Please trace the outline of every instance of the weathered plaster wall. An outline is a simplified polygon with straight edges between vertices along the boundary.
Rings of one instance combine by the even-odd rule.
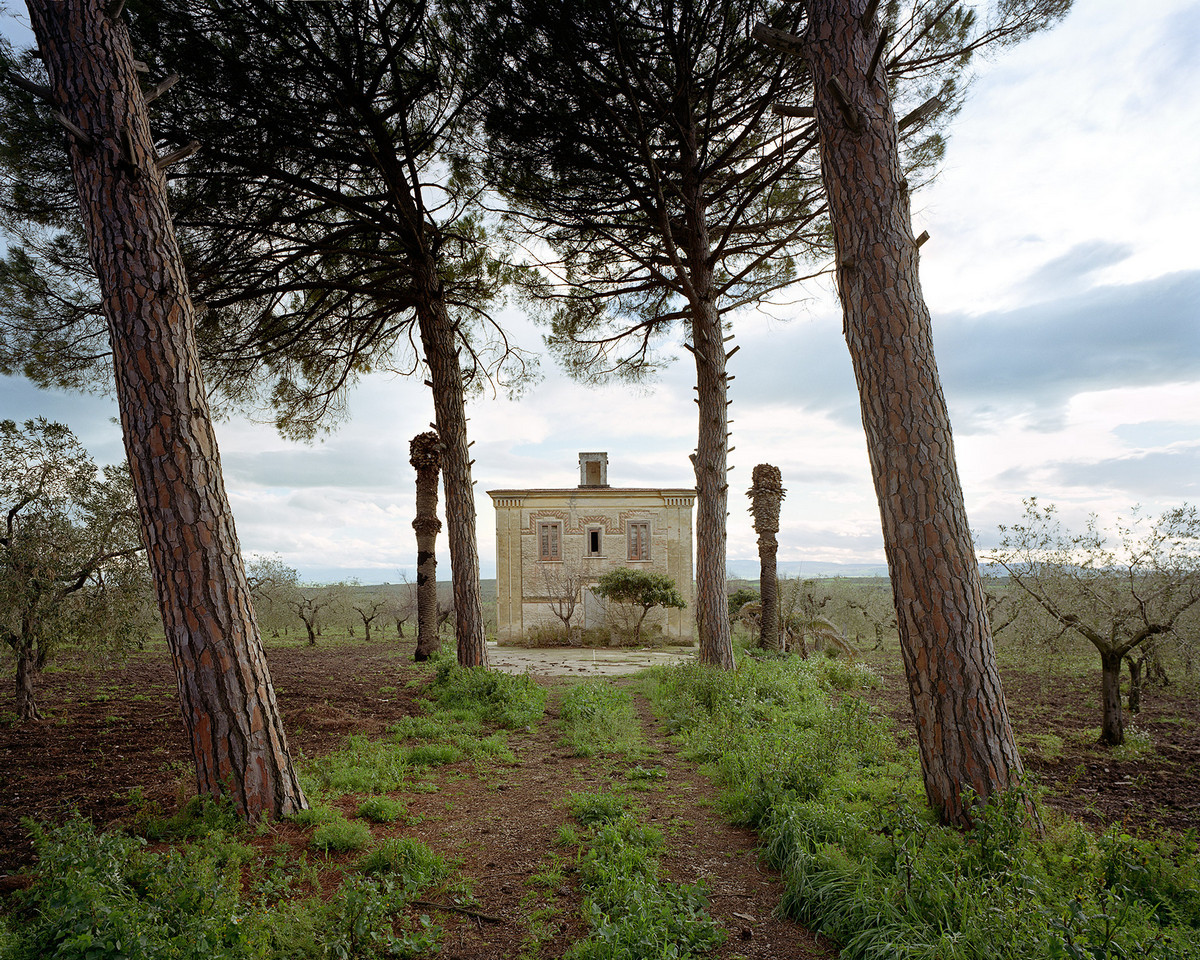
[[[530,629],[540,625],[561,626],[545,600],[568,573],[580,572],[588,583],[595,583],[602,574],[623,566],[671,575],[688,605],[685,610],[653,611],[646,623],[658,622],[667,636],[690,644],[693,630],[692,515],[695,493],[689,489],[580,488],[569,489],[488,491],[496,510],[498,610],[498,639],[519,640]],[[561,560],[539,560],[538,526],[541,521],[559,521],[562,525]],[[627,523],[646,520],[650,523],[650,559],[632,561],[628,556]],[[598,528],[602,531],[600,556],[588,556],[588,530]],[[583,626],[583,605],[571,623]]]

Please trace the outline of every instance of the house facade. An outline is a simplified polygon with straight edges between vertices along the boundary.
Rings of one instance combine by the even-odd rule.
[[[571,628],[604,626],[604,604],[590,589],[604,573],[623,567],[670,575],[689,606],[681,610],[652,610],[646,626],[657,624],[671,641],[691,643],[693,630],[693,577],[692,512],[696,494],[693,488],[617,488],[608,486],[606,452],[580,453],[580,485],[565,489],[513,489],[488,491],[496,511],[498,619],[498,640],[517,642],[536,629],[561,628],[564,624],[555,611],[567,611],[574,602]]]

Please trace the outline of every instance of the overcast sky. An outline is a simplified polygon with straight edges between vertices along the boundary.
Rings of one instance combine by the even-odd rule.
[[[969,101],[953,125],[942,175],[914,198],[915,232],[930,231],[921,255],[924,292],[934,315],[936,352],[951,413],[969,517],[982,545],[994,541],[997,524],[1017,519],[1027,496],[1057,503],[1067,521],[1081,522],[1091,510],[1110,518],[1138,503],[1151,512],[1200,498],[1200,5],[1194,0],[1076,0],[1076,8],[1058,28],[981,65]],[[729,539],[729,571],[755,577],[757,556],[744,493],[756,462],[778,464],[787,488],[779,537],[781,562],[883,564],[882,540],[839,307],[827,284],[814,284],[777,320],[751,314],[736,325],[740,352],[730,360],[733,433]],[[217,425],[226,481],[245,553],[279,555],[309,580],[394,581],[414,564],[412,473],[407,442],[432,421],[432,401],[420,382],[374,376],[354,390],[350,422],[313,447],[283,441],[267,426],[236,418]],[[567,381],[547,359],[544,381],[517,404],[486,395],[471,404],[482,575],[494,576],[494,514],[486,489],[576,485],[578,451],[606,450],[612,486],[689,486],[696,425],[692,365],[680,361],[644,390],[586,388]],[[123,456],[111,400],[37,391],[22,380],[0,378],[0,417],[46,416],[69,424],[100,463]],[[538,330],[512,317],[524,346],[538,347]],[[439,574],[450,575],[444,549]]]

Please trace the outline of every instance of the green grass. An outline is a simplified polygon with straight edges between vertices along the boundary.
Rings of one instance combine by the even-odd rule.
[[[560,724],[563,734],[562,743],[570,748],[575,756],[588,757],[617,754],[636,755],[645,749],[641,725],[629,693],[617,686],[610,680],[599,680],[585,680],[572,686],[564,695],[560,712]]]
[[[405,819],[407,812],[407,806],[402,802],[387,797],[375,796],[366,799],[358,806],[357,815],[361,818],[377,823],[390,823]]]
[[[370,844],[372,838],[370,830],[365,823],[357,821],[348,821],[344,817],[338,816],[317,826],[312,835],[311,846],[316,850],[326,853],[341,853],[361,850]]]
[[[387,878],[411,894],[439,884],[449,876],[450,869],[445,859],[419,841],[409,838],[390,838],[382,841],[370,850],[358,863],[358,868],[362,873]]]
[[[663,849],[663,834],[626,813],[621,798],[590,795],[585,799],[577,795],[571,802],[577,820],[590,831],[576,861],[583,896],[583,911],[590,928],[589,936],[573,945],[564,956],[569,960],[638,960],[663,957],[678,960],[706,955],[725,939],[725,934],[709,914],[706,890],[700,885],[681,884],[661,879],[657,855]]]
[[[768,864],[782,873],[786,884],[781,911],[840,944],[842,958],[923,960],[1153,957],[1171,960],[1200,959],[1200,858],[1195,835],[1139,840],[1115,828],[1098,837],[1081,825],[1042,814],[1048,829],[1040,837],[1026,826],[1026,796],[1005,794],[977,811],[974,827],[966,833],[940,826],[926,805],[915,751],[898,747],[889,725],[849,691],[857,678],[847,664],[816,658],[743,662],[735,673],[688,667],[659,671],[655,699],[661,714],[680,735],[690,756],[707,763],[721,787],[723,809],[733,821],[757,828]]]

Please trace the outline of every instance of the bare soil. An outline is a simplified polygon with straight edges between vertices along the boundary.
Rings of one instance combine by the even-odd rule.
[[[547,720],[510,738],[517,764],[489,768],[481,775],[470,762],[440,768],[437,793],[403,795],[414,823],[373,829],[376,836],[415,835],[456,863],[459,875],[470,880],[478,902],[466,914],[436,895],[424,908],[445,930],[441,955],[448,958],[518,957],[538,940],[534,956],[555,957],[585,934],[578,886],[569,866],[573,851],[554,845],[558,827],[570,821],[566,795],[624,783],[634,761],[578,758],[559,742],[555,718],[566,677],[541,676],[551,691]],[[39,701],[47,720],[23,727],[12,722],[12,686],[0,688],[0,774],[0,890],[23,882],[9,875],[34,859],[22,818],[56,821],[76,810],[101,826],[130,821],[139,803],[154,802],[170,814],[194,793],[191,759],[179,715],[170,658],[164,651],[134,654],[124,666],[104,668],[69,659],[39,678]],[[1151,689],[1136,724],[1152,738],[1149,751],[1123,759],[1096,745],[1098,678],[1051,678],[1032,672],[1008,671],[1004,677],[1014,726],[1031,776],[1047,790],[1047,802],[1099,828],[1117,822],[1138,833],[1200,828],[1200,704],[1182,688]],[[716,957],[805,958],[833,956],[830,946],[795,924],[773,918],[783,884],[759,864],[752,833],[728,825],[720,815],[713,787],[662,732],[644,700],[638,703],[651,756],[637,762],[661,768],[667,777],[634,792],[642,819],[661,828],[668,842],[662,865],[673,880],[707,883],[715,915],[730,934]],[[381,734],[398,718],[419,712],[419,672],[412,666],[410,645],[341,643],[316,646],[271,646],[267,653],[294,754],[311,757],[339,748],[350,733]],[[912,722],[904,678],[895,672],[873,696],[907,737]],[[304,847],[306,832],[282,823],[255,843]],[[322,858],[322,886],[332,885],[353,856]],[[565,862],[561,886],[549,890],[533,878]],[[339,804],[352,815],[359,798],[345,797]]]
[[[641,820],[659,828],[667,839],[661,865],[671,880],[706,883],[714,915],[730,935],[714,958],[821,958],[835,955],[828,945],[796,924],[773,917],[783,891],[780,879],[760,866],[752,832],[728,825],[717,810],[714,788],[662,733],[645,701],[638,702],[650,755],[636,762],[661,769],[666,776],[634,791],[624,774],[636,761],[578,758],[560,744],[556,721],[565,677],[540,676],[550,691],[546,720],[509,738],[517,763],[490,768],[481,776],[470,762],[438,768],[438,792],[401,795],[408,808],[409,825],[372,827],[375,836],[414,836],[455,862],[457,875],[470,881],[477,900],[465,913],[437,892],[418,908],[444,928],[440,956],[451,959],[520,957],[537,940],[532,956],[557,957],[588,932],[581,916],[582,898],[570,864],[575,851],[555,844],[558,826],[572,822],[565,803],[570,792],[597,792],[616,782],[629,788]],[[0,725],[0,874],[9,874],[34,859],[21,818],[56,821],[76,810],[100,825],[129,823],[139,803],[156,802],[169,815],[194,793],[188,748],[177,710],[171,661],[165,653],[135,654],[125,666],[104,670],[70,662],[40,678],[39,703],[48,720],[34,725]],[[339,748],[349,733],[382,734],[398,717],[418,713],[419,678],[408,645],[340,643],[326,647],[271,646],[268,658],[293,753],[311,757]],[[269,851],[284,843],[300,849],[308,834],[286,823],[251,841]],[[321,857],[321,884],[327,894],[356,855]],[[532,878],[564,864],[562,883],[551,890]],[[346,795],[337,805],[352,817],[360,798]],[[12,691],[0,691],[0,715],[12,708]],[[0,878],[0,888],[24,885],[21,877]],[[530,917],[548,907],[536,931]]]
[[[1093,676],[1064,676],[1041,671],[1001,670],[1011,721],[1030,781],[1044,789],[1047,804],[1100,830],[1118,823],[1133,834],[1152,835],[1166,829],[1179,832],[1200,829],[1200,704],[1193,688],[1179,683],[1166,687],[1151,686],[1144,690],[1142,708],[1136,716],[1125,715],[1125,725],[1149,737],[1149,747],[1136,750],[1137,733],[1129,734],[1125,750],[1115,750],[1098,742],[1101,716],[1099,668]],[[868,695],[895,720],[900,737],[916,739],[907,683],[902,671],[884,673],[882,687]]]

